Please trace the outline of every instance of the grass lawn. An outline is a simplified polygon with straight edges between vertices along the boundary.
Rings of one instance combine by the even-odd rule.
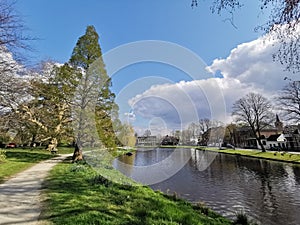
[[[165,195],[160,192],[155,192],[148,187],[137,185],[127,185],[114,183],[104,177],[112,177],[121,179],[128,179],[127,184],[134,182],[125,177],[118,171],[114,169],[106,163],[105,167],[94,169],[87,165],[77,164],[71,164],[69,160],[54,167],[44,185],[46,187],[44,204],[41,219],[56,224],[72,225],[89,224],[134,225],[139,224],[143,225],[152,224],[160,225],[165,224],[173,225],[180,224],[196,225],[201,224],[206,225],[231,224],[231,222],[216,214],[207,208],[200,205],[194,206],[187,202],[179,199],[175,196],[169,196]]]
[[[294,154],[287,152],[263,152],[260,150],[254,150],[236,149],[237,150],[230,149],[220,150],[217,148],[210,148],[202,147],[199,149],[204,150],[217,151],[221,153],[233,154],[259,158],[268,159],[279,161],[289,162],[294,163],[300,163],[300,154]]]
[[[5,149],[6,153],[6,159],[4,162],[0,162],[0,183],[4,182],[6,179],[15,174],[22,171],[43,160],[49,159],[53,157],[55,155],[51,155],[48,151],[44,150],[39,150],[21,149],[18,148],[14,149]]]
[[[37,163],[41,162],[41,161],[49,159],[55,156],[48,151],[44,149],[39,149],[37,148],[32,150],[28,149],[15,148],[13,149],[4,149],[6,152],[6,159],[4,162],[0,162],[0,183],[2,183],[8,178],[13,175],[22,171],[32,166]],[[74,149],[75,148],[59,147],[59,149],[58,153],[61,154],[73,153]]]

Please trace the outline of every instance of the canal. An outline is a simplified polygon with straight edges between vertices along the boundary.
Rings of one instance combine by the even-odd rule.
[[[172,194],[175,193],[180,197],[188,200],[192,202],[203,202],[211,208],[222,215],[231,219],[235,217],[236,212],[243,211],[251,218],[260,224],[267,225],[300,225],[300,166],[291,164],[240,156],[223,154],[192,149],[179,149],[157,148],[155,149],[140,149],[131,156],[124,155],[114,161],[114,167],[121,171],[121,172],[137,181],[145,184],[149,184],[152,189],[161,191]]]

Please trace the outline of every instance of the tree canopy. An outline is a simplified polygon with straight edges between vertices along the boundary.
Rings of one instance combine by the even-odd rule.
[[[117,141],[113,125],[113,120],[118,120],[118,108],[114,101],[115,95],[110,91],[111,83],[111,79],[107,74],[103,60],[100,46],[98,41],[99,37],[94,27],[92,26],[87,26],[85,34],[79,38],[73,50],[69,63],[72,67],[81,70],[81,77],[77,86],[74,98],[72,111],[74,115],[74,122],[75,138],[79,149],[88,143],[92,145],[96,144],[99,139],[102,145],[109,148],[115,147]],[[92,126],[96,126],[97,130],[97,134],[92,132]]]

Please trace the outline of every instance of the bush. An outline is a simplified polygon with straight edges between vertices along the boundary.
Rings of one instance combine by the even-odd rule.
[[[4,162],[6,159],[6,151],[1,149],[0,150],[0,162]]]
[[[236,219],[233,221],[233,225],[257,225],[257,223],[249,219],[247,215],[242,211],[240,213],[239,211],[236,215]]]

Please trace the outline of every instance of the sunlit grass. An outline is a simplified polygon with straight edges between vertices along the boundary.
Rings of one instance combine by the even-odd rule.
[[[1,162],[0,165],[0,183],[4,182],[7,179],[11,176],[24,170],[41,161],[52,158],[55,155],[51,155],[48,151],[44,150],[39,150],[21,149],[17,148],[15,149],[6,149],[6,157],[5,161]]]
[[[6,160],[0,162],[0,183],[2,183],[10,177],[40,162],[51,158],[57,156],[56,154],[52,154],[43,147],[38,147],[34,148],[24,148],[26,149],[21,148],[5,149]],[[74,149],[75,148],[69,147],[58,147],[58,154],[68,154],[73,153]]]
[[[210,224],[231,224],[228,220],[221,217],[210,210],[202,210],[202,207],[195,206],[174,196],[168,196],[144,186],[138,185],[126,185],[113,182],[106,177],[114,176],[114,179],[126,179],[116,170],[108,166],[97,171],[87,165],[78,164],[70,164],[67,161],[58,165],[52,170],[48,179],[44,185],[47,189],[46,193],[46,198],[41,219],[50,221],[54,224],[104,224],[120,225],[149,224],[167,224],[172,225],[187,224],[194,225],[201,224],[205,225]]]
[[[56,153],[61,154],[72,154],[74,151],[74,147],[58,147],[58,152]]]
[[[204,150],[217,151],[221,153],[225,153],[253,157],[281,161],[296,163],[300,163],[300,154],[295,154],[287,152],[277,152],[273,151],[263,152],[260,150],[256,149],[256,150],[243,149],[239,149],[233,150],[235,149],[229,149],[221,150],[217,148],[207,147],[202,147],[198,149]]]

